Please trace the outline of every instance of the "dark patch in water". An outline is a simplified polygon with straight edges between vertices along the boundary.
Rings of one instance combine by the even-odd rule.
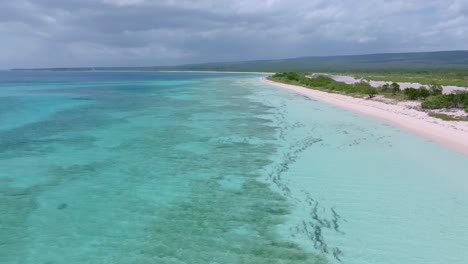
[[[269,175],[270,180],[280,189],[284,196],[288,197],[294,201],[301,203],[305,203],[305,210],[309,211],[310,218],[303,219],[297,226],[292,229],[293,237],[297,235],[302,236],[306,236],[312,243],[314,249],[324,254],[328,254],[341,263],[343,252],[337,247],[332,246],[328,244],[322,232],[324,228],[332,230],[340,234],[345,234],[339,229],[340,221],[344,221],[334,208],[326,208],[322,206],[306,191],[302,191],[305,196],[303,197],[295,196],[294,198],[286,180],[282,179],[283,174],[289,170],[291,164],[295,163],[299,157],[301,153],[313,146],[315,144],[323,143],[323,140],[312,135],[296,141],[283,156],[282,161],[274,167],[272,172]],[[278,122],[280,123],[279,136],[281,139],[286,140],[287,130],[301,128],[305,125],[299,123],[289,124],[280,115]]]
[[[56,209],[61,210],[65,209],[69,206],[65,203],[62,203],[56,207],[58,208]]]

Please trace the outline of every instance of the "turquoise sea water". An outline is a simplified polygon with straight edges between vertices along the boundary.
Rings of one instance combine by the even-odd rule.
[[[42,264],[79,263],[393,263],[468,263],[468,157],[377,120],[321,103],[260,82],[254,74],[175,73],[0,72],[0,263]]]

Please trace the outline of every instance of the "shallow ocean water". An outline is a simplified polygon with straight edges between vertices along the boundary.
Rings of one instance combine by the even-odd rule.
[[[259,82],[257,74],[107,72],[0,72],[0,263],[336,263],[466,263],[468,244],[468,158],[425,139],[376,120],[315,101]]]

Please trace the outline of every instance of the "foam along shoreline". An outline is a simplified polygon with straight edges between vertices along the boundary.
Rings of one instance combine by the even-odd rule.
[[[468,156],[468,122],[458,121],[446,121],[428,116],[425,112],[411,108],[404,104],[393,104],[376,101],[357,98],[345,95],[325,92],[294,85],[285,84],[269,80],[264,77],[260,81],[276,86],[290,90],[302,95],[334,105],[377,118],[398,126],[402,128],[423,136],[436,142],[447,146],[454,150],[462,153]]]

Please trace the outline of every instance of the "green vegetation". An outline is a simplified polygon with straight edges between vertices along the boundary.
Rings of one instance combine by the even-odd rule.
[[[410,100],[417,100],[419,95],[419,93],[417,89],[413,88],[406,88],[404,91],[404,95]]]
[[[362,88],[364,93],[368,95],[370,97],[368,98],[372,98],[377,94],[378,94],[377,88],[370,86],[368,83],[362,82],[363,83],[365,87]]]
[[[439,93],[439,91],[437,91],[433,93],[426,88],[426,87],[423,86],[418,89],[412,88],[408,88],[404,89],[404,94],[408,100],[416,100],[420,99],[424,100],[431,95],[438,95]]]
[[[366,71],[351,71],[343,72],[343,74],[353,75],[358,78],[362,78],[367,80],[382,81],[420,83],[426,85],[430,85],[437,83],[440,85],[448,85],[468,87],[468,69],[461,69],[457,68],[447,69],[409,69],[403,67],[399,69],[390,69],[386,70],[382,69],[378,69]]]
[[[429,113],[429,117],[430,116],[441,119],[447,121],[468,121],[468,118],[461,118],[455,117],[448,115],[440,113]]]
[[[429,87],[430,90],[432,95],[441,95],[443,92],[443,87],[435,82],[432,82]]]
[[[431,94],[431,92],[423,86],[418,89],[418,97],[422,99],[423,100],[424,100],[430,96]]]
[[[393,82],[389,87],[391,91],[392,95],[396,95],[396,94],[401,92],[400,85],[397,83]],[[387,85],[389,84],[384,84]]]
[[[430,109],[453,108],[458,108],[463,109],[463,107],[467,113],[468,111],[468,92],[458,92],[456,93],[439,95],[433,96],[427,99],[426,101],[422,102],[421,107],[424,109]]]
[[[400,93],[401,92],[400,85],[397,83],[394,82],[391,84],[386,83],[380,87],[381,91],[384,93],[392,92],[390,93],[394,96]]]
[[[272,80],[290,84],[294,84],[304,86],[309,88],[313,88],[333,92],[337,92],[349,94],[367,95],[371,98],[378,94],[378,90],[370,85],[366,82],[361,82],[354,84],[347,84],[342,82],[338,82],[329,77],[320,75],[314,78],[308,78],[305,73],[291,72],[283,72],[281,73],[277,73],[268,78]]]
[[[397,83],[385,84],[381,87],[376,88],[364,81],[353,84],[347,84],[342,82],[338,82],[329,77],[323,75],[319,75],[314,78],[307,77],[307,73],[293,72],[280,72],[268,77],[268,79],[284,83],[297,85],[329,92],[334,92],[361,96],[366,95],[371,99],[377,94],[396,99],[423,100],[420,106],[424,109],[431,109],[454,108],[464,109],[468,113],[468,92],[458,92],[450,94],[442,94],[442,87],[436,83],[432,83],[428,89],[423,86],[418,89],[414,88],[405,88],[401,94],[400,86]],[[446,120],[466,120],[463,118],[459,118],[441,114],[429,113],[429,115]]]

